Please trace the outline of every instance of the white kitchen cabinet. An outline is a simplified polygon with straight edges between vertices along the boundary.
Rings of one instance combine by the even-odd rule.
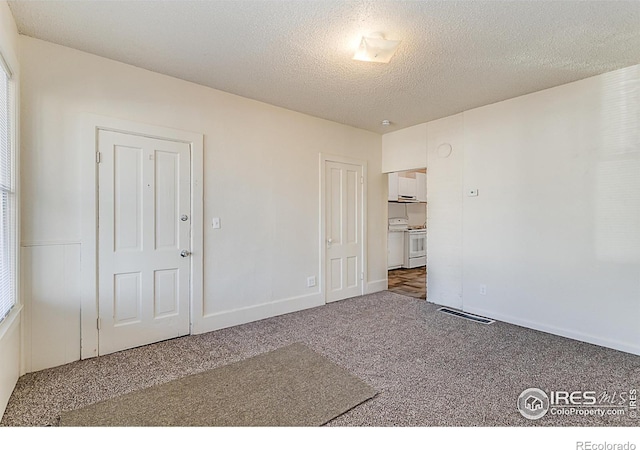
[[[388,174],[388,201],[393,202],[426,202],[426,173],[419,171],[406,171],[402,172],[394,172]]]
[[[415,199],[417,194],[417,189],[416,178],[411,178],[399,176],[398,181],[398,197],[403,198],[411,198]]]
[[[402,267],[404,260],[404,237],[405,233],[402,231],[388,231],[388,269],[394,269]]]
[[[426,173],[416,172],[415,177],[416,175],[416,200],[419,202],[427,202],[426,185]]]
[[[398,201],[398,184],[399,176],[397,172],[388,174],[388,201]]]

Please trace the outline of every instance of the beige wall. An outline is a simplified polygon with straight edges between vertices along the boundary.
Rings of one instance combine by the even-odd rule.
[[[93,152],[94,148],[82,148],[80,144],[82,114],[89,113],[204,134],[204,223],[204,287],[205,315],[220,315],[220,323],[237,323],[281,312],[275,305],[284,302],[292,309],[319,303],[323,298],[318,288],[306,288],[307,276],[320,276],[319,153],[338,155],[365,161],[368,165],[367,242],[369,291],[386,288],[386,181],[381,172],[381,137],[376,134],[286,110],[35,39],[24,36],[20,38],[23,74],[22,116],[24,204],[22,232],[23,247],[82,246],[81,224],[84,207],[80,190],[81,172],[94,168],[81,166],[83,152]],[[62,349],[79,348],[79,329],[56,340],[47,340],[46,335],[63,336],[58,329],[76,323],[80,299],[61,304],[54,297],[31,299],[35,306],[64,310],[50,326],[52,332],[39,336],[33,347],[49,346],[62,355]],[[212,217],[221,217],[222,229],[214,230],[211,226]],[[33,361],[33,369],[56,363]]]
[[[10,396],[21,371],[21,333],[23,322],[22,312],[20,303],[7,318],[0,323],[0,419],[3,414]],[[18,34],[13,17],[6,2],[2,1],[0,5],[0,52],[13,73],[17,96],[20,91],[19,87],[20,69],[18,61]]]

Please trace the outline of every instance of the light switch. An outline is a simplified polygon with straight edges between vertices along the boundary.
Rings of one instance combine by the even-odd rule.
[[[220,229],[221,227],[221,225],[220,218],[216,217],[215,216],[212,220],[212,227],[215,229]]]

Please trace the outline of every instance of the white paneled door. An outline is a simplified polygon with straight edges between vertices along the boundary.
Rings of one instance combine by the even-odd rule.
[[[189,334],[190,256],[191,209],[190,204],[190,148],[189,144],[108,131],[99,131],[98,195],[99,207],[98,255],[99,297],[99,351],[100,355]]]
[[[325,161],[325,205],[326,269],[326,301],[330,302],[361,295],[363,282],[363,267],[362,254],[363,246],[362,237],[363,173],[362,166],[332,161]]]

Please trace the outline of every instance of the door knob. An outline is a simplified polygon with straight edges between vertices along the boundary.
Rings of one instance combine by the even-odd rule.
[[[329,238],[327,240],[327,245],[330,247],[332,244],[332,240],[333,239]]]
[[[181,222],[182,220],[183,222],[188,220],[188,216],[185,214],[186,215],[182,215],[180,218]]]
[[[191,255],[191,252],[187,250],[182,250],[180,254],[181,257],[187,257]]]

